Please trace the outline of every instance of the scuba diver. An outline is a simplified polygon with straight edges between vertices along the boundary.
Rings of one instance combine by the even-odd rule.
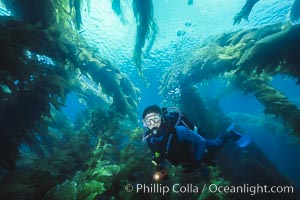
[[[215,154],[222,146],[226,142],[230,140],[235,141],[239,140],[242,136],[240,132],[236,131],[234,125],[232,125],[227,129],[227,133],[219,135],[216,139],[212,140],[210,139],[206,139],[198,133],[197,127],[193,125],[181,111],[177,108],[161,108],[157,105],[152,105],[145,108],[142,115],[143,119],[143,125],[146,129],[143,136],[143,141],[147,141],[149,147],[153,154],[152,162],[156,167],[156,172],[153,178],[157,181],[166,177],[168,172],[164,168],[165,160],[168,160],[171,164],[176,165],[181,164],[183,167],[185,172],[191,172],[201,170],[202,163],[209,165],[214,165],[217,163],[213,160]]]

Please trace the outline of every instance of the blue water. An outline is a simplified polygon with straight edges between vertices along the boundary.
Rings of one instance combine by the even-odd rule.
[[[72,92],[68,95],[66,100],[65,105],[61,110],[62,110],[62,112],[66,114],[70,121],[75,122],[77,116],[79,112],[82,112],[85,108],[86,110],[86,106],[85,104],[80,102],[80,97],[76,94]]]
[[[236,112],[240,112],[248,114],[258,115],[262,115],[264,107],[261,104],[255,97],[251,95],[247,95],[245,96],[242,92],[238,91],[235,92],[233,92],[230,96],[226,96],[220,100],[220,105],[222,109],[225,113]]]

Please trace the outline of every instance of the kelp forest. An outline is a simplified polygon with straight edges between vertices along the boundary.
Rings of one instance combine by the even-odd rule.
[[[84,22],[82,14],[84,6],[90,9],[98,8],[89,6],[92,0],[2,0],[1,4],[10,14],[0,16],[0,62],[0,199],[22,200],[43,199],[47,200],[138,199],[293,199],[299,198],[299,188],[294,188],[293,194],[257,194],[253,196],[246,194],[213,193],[208,191],[196,193],[182,193],[170,192],[163,195],[152,192],[134,192],[138,183],[149,185],[156,184],[151,177],[155,169],[151,164],[151,153],[146,144],[141,142],[143,132],[138,111],[142,91],[131,78],[110,59],[100,54],[82,35]],[[167,104],[178,107],[186,113],[203,132],[207,138],[212,137],[223,131],[233,122],[232,118],[221,111],[219,104],[220,96],[225,96],[235,91],[240,91],[245,95],[254,97],[264,106],[264,114],[275,119],[289,130],[286,136],[295,143],[299,143],[300,131],[300,109],[282,93],[268,83],[276,74],[295,78],[300,85],[300,23],[300,0],[294,0],[289,15],[289,23],[278,23],[256,28],[246,29],[216,35],[199,45],[185,61],[183,66],[175,62],[166,70],[161,72],[159,92],[167,100]],[[277,169],[260,148],[252,142],[247,148],[241,149],[234,145],[226,145],[218,155],[218,165],[206,167],[210,175],[209,180],[201,174],[185,174],[180,166],[168,166],[169,178],[160,182],[161,186],[179,184],[185,186],[192,183],[200,188],[205,184],[230,185],[240,185],[246,183],[250,185],[293,185],[292,181]],[[136,26],[135,44],[132,45],[133,70],[145,85],[148,81],[143,63],[143,56],[150,52],[159,30],[154,13],[155,8],[152,0],[132,0],[131,6]],[[84,103],[86,108],[78,113],[74,121],[70,120],[62,110],[65,106],[67,97],[75,93]],[[209,99],[204,98],[198,88],[201,84],[207,84],[214,79],[223,79],[225,88],[219,96]],[[233,24],[237,25],[241,22],[247,20],[253,6],[264,1],[246,0],[239,13],[232,13]],[[112,0],[110,9],[122,20],[124,1]],[[130,183],[134,190],[130,193],[124,188]],[[185,3],[194,7],[195,1],[190,0]],[[172,94],[175,89],[180,89],[180,95]]]

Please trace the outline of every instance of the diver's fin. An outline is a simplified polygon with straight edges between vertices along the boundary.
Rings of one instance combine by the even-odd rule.
[[[238,140],[242,137],[242,133],[241,132],[237,130],[237,126],[233,123],[227,128],[227,132],[230,133],[231,137],[232,140],[236,142]]]
[[[248,146],[251,142],[251,138],[243,134],[243,132],[238,128],[240,127],[236,126],[233,122],[227,129],[227,133],[228,131],[231,135],[233,141],[236,142],[236,143],[239,147],[244,148]]]
[[[236,144],[241,148],[245,148],[250,145],[251,141],[252,142],[251,138],[245,135],[243,135],[240,139],[236,141]]]

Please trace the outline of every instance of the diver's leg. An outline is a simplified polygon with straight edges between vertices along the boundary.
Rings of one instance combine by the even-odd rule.
[[[206,147],[208,151],[213,150],[219,150],[223,145],[225,143],[231,139],[231,136],[228,134],[223,134],[219,135],[216,139],[207,139],[206,146]]]
[[[235,142],[241,138],[242,137],[242,133],[238,131],[235,124],[232,124],[228,127],[227,132],[228,133],[221,134],[215,139],[208,139],[206,142],[207,146],[205,147],[209,150],[216,150],[220,149],[223,145],[225,143],[231,140]]]

